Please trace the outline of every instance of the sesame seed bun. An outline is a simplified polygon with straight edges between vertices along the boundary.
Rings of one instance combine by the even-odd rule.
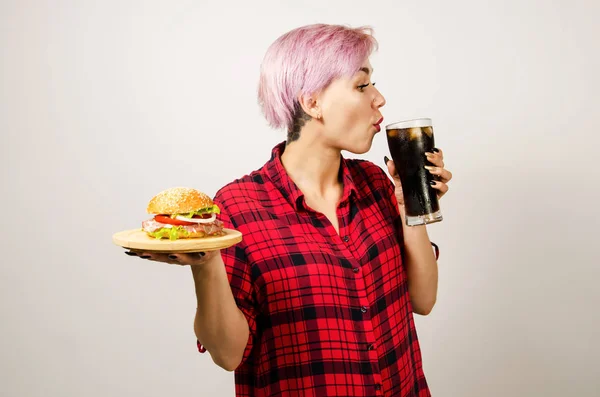
[[[148,214],[185,214],[205,208],[214,206],[213,200],[207,195],[195,189],[182,187],[176,187],[162,191],[151,199],[147,207]]]

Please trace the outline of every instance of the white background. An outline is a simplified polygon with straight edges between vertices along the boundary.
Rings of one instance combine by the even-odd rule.
[[[443,223],[429,226],[431,238],[441,246],[439,300],[430,317],[416,317],[426,375],[434,396],[598,396],[600,392],[599,333],[599,150],[600,139],[598,19],[600,4],[596,1],[334,1],[12,1],[0,0],[0,92],[2,251],[0,282],[0,396],[233,396],[233,376],[196,351],[193,329],[195,298],[190,270],[128,257],[111,240],[112,233],[140,226],[150,197],[169,186],[194,186],[212,196],[222,186],[267,162],[272,146],[285,139],[285,132],[268,129],[256,103],[259,66],[267,47],[281,34],[301,25],[318,22],[373,26],[381,48],[372,59],[377,86],[387,98],[384,123],[418,117],[432,117],[438,146],[445,151],[447,166],[454,174],[450,192],[442,199]],[[387,149],[384,134],[379,134],[366,158],[382,166]]]

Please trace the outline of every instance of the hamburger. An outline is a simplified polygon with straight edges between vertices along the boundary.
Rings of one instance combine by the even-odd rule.
[[[183,187],[176,187],[162,191],[152,198],[147,207],[147,213],[156,215],[154,217],[142,222],[142,228],[148,235],[157,239],[167,238],[173,240],[188,238],[202,238],[225,235],[222,222],[215,217],[220,213],[220,209],[209,196],[195,189]]]

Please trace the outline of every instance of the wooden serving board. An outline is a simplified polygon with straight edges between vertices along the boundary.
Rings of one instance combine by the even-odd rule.
[[[113,235],[113,241],[116,245],[133,250],[139,250],[166,253],[183,253],[213,251],[230,247],[242,241],[242,233],[236,230],[228,229],[224,229],[226,236],[200,238],[180,239],[173,241],[166,239],[158,240],[149,236],[145,232],[140,229],[133,229],[119,232]]]

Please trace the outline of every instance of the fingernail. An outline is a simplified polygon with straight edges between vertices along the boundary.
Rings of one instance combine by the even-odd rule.
[[[426,169],[431,171],[434,170],[435,167],[431,166],[424,165],[426,166],[423,167],[426,168]]]
[[[437,153],[439,152],[439,149],[437,148],[433,148],[432,150]]]
[[[389,158],[386,156],[384,156],[384,161],[387,166],[388,161],[389,163]]]
[[[433,181],[430,181],[430,185],[435,186],[437,182],[435,180],[431,180]]]
[[[173,259],[171,260],[175,260],[179,258],[175,255],[168,255],[168,258]]]
[[[152,257],[148,255],[143,255],[141,256],[139,257],[143,259],[148,259]]]
[[[131,256],[137,256],[138,254],[134,252],[128,251],[126,251],[125,254]]]

